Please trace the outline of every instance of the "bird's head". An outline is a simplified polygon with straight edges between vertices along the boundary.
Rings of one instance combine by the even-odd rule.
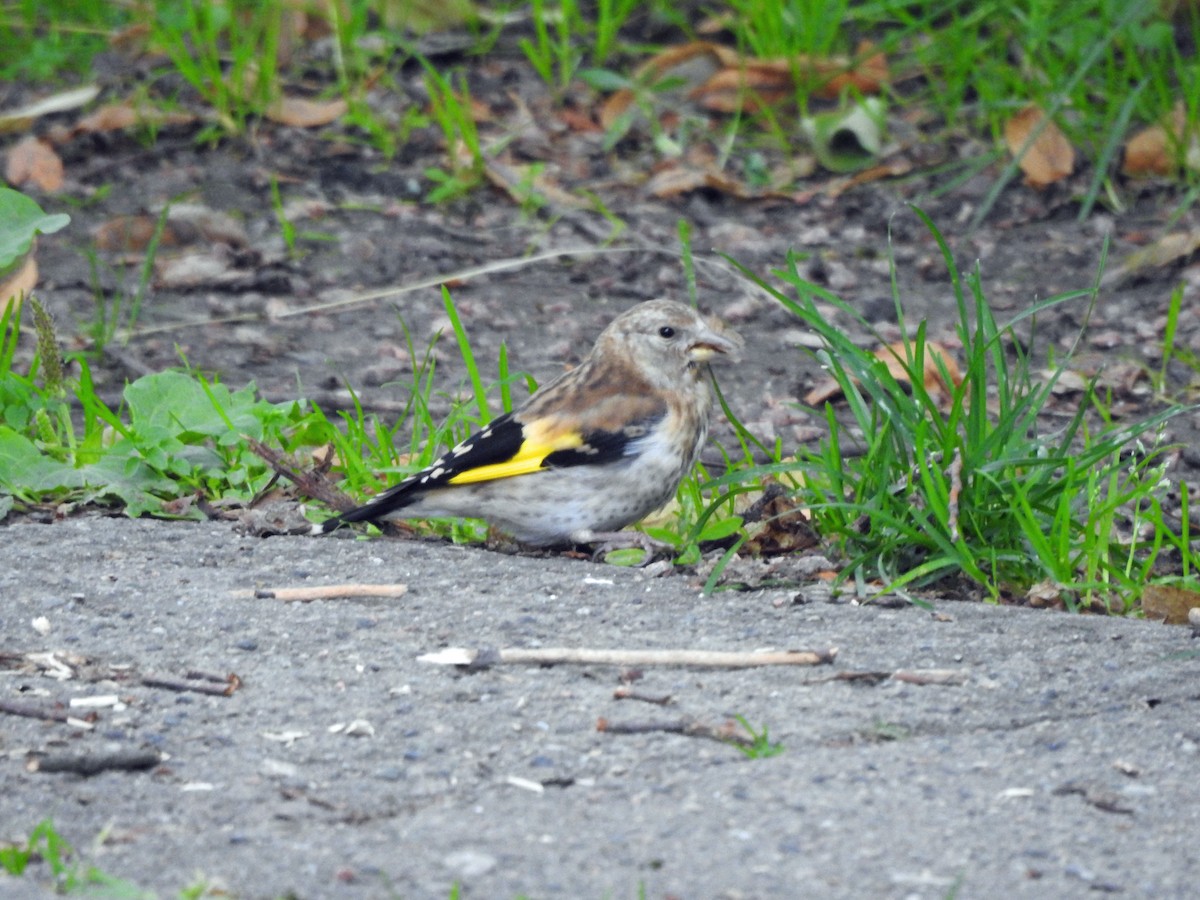
[[[675,379],[688,372],[698,374],[704,365],[715,359],[724,358],[736,361],[743,346],[742,338],[718,320],[704,316],[685,304],[669,300],[660,299],[639,304],[615,319],[604,332],[597,344],[597,349],[604,353],[624,353],[643,376],[654,384]]]

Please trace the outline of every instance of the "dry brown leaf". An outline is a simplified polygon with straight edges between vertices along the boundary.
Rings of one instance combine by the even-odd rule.
[[[27,254],[23,264],[7,278],[0,279],[0,315],[6,314],[10,307],[18,308],[23,299],[31,293],[36,285],[38,277],[38,270],[33,251]]]
[[[265,114],[268,119],[285,125],[308,128],[324,126],[341,118],[348,110],[348,103],[342,97],[324,101],[300,97],[283,96],[269,106]]]
[[[146,104],[135,107],[131,102],[125,101],[120,103],[108,104],[79,120],[69,132],[69,136],[73,137],[80,134],[102,133],[127,129],[142,124],[156,126],[165,126],[189,124],[196,120],[196,115],[181,111],[165,110]]]
[[[640,65],[635,72],[634,81],[641,83],[653,83],[661,80],[669,74],[683,78],[688,84],[695,85],[701,83],[715,72],[736,62],[736,54],[717,44],[705,41],[694,41],[687,44],[668,48]],[[628,88],[613,93],[602,105],[599,114],[599,122],[605,130],[609,130],[634,102],[634,92]]]
[[[876,94],[888,82],[889,74],[885,55],[881,52],[874,52],[871,44],[863,43],[854,57],[837,56],[827,57],[800,56],[795,59],[751,59],[737,58],[690,93],[707,109],[722,112],[735,112],[741,109],[756,110],[788,100],[793,96],[797,79],[815,87],[811,95],[825,99],[835,99],[850,88],[864,95]]]
[[[0,112],[0,133],[5,133],[26,130],[34,120],[48,114],[59,113],[72,110],[91,102],[99,93],[100,89],[98,85],[89,85],[82,87],[68,90],[37,101],[17,109]]]
[[[5,170],[5,178],[9,184],[15,187],[33,185],[47,193],[55,193],[61,190],[64,184],[64,168],[61,159],[49,144],[29,134],[10,148],[7,158]]]
[[[699,101],[704,108],[717,112],[732,113],[742,110],[753,112],[766,108],[772,108],[787,100],[794,92],[794,83],[790,70],[776,65],[769,61],[750,61],[744,65],[722,69],[689,93],[690,98]]]
[[[1200,607],[1200,592],[1174,586],[1149,584],[1144,587],[1141,600],[1142,609],[1146,618],[1161,621],[1167,624],[1188,624],[1188,610]]]
[[[736,197],[743,198],[747,196],[746,188],[741,182],[713,168],[696,166],[685,163],[675,163],[661,167],[646,183],[645,190],[652,196],[663,198],[673,197],[699,189],[712,189]]]
[[[127,215],[114,217],[98,226],[94,233],[95,244],[100,250],[118,252],[140,252],[146,249],[154,233],[157,218],[147,215]],[[166,226],[161,237],[161,245],[172,246],[178,242],[172,230]]]
[[[1153,125],[1137,133],[1126,143],[1121,171],[1130,176],[1158,175],[1163,176],[1173,174],[1178,167],[1176,148],[1187,139],[1187,113],[1182,103],[1177,103],[1168,122]],[[1191,142],[1194,146],[1198,136],[1192,133]]]
[[[526,203],[532,194],[538,195],[555,206],[566,209],[592,209],[592,203],[569,192],[543,172],[537,172],[532,164],[518,164],[493,158],[486,161],[484,171],[487,178],[492,184],[509,195],[517,203]]]
[[[1102,284],[1106,285],[1146,270],[1164,267],[1189,256],[1200,249],[1200,230],[1187,232],[1174,232],[1163,236],[1152,243],[1132,253],[1116,268],[1112,270],[1103,277]]]
[[[160,240],[160,247],[172,247],[197,244],[224,244],[237,248],[248,246],[249,238],[243,225],[227,213],[219,212],[201,204],[180,203],[170,207]],[[115,217],[98,226],[93,235],[96,245],[101,250],[119,252],[142,252],[148,247],[158,223],[158,216],[142,214]]]
[[[768,188],[764,189],[754,188],[718,169],[715,164],[709,165],[702,162],[672,160],[660,166],[644,185],[644,189],[652,196],[667,198],[702,189],[717,191],[738,199],[749,200],[774,199],[785,200],[796,203],[805,203],[811,200],[812,192],[798,192]],[[811,173],[813,163],[810,157],[797,157],[791,170],[792,178],[805,177],[806,172]],[[787,180],[785,171],[781,176],[782,180]]]
[[[1137,133],[1126,142],[1121,170],[1124,174],[1132,176],[1157,175],[1168,175],[1174,172],[1176,165],[1170,150],[1170,142],[1166,128],[1161,125],[1153,125]]]
[[[826,196],[835,198],[851,188],[886,178],[902,176],[911,172],[913,168],[912,160],[901,157],[896,157],[837,182],[833,182],[825,192]]]
[[[787,489],[773,479],[765,479],[763,494],[743,514],[747,539],[742,548],[743,552],[756,556],[766,556],[797,552],[816,546],[819,542],[816,532],[810,523],[811,511],[796,503]]]
[[[1019,157],[1019,164],[1026,177],[1025,182],[1034,188],[1042,188],[1061,180],[1074,172],[1075,154],[1072,146],[1053,120],[1048,120],[1042,110],[1033,104],[1020,111],[1005,123],[1005,140],[1009,150],[1015,157]]]
[[[962,376],[954,356],[939,342],[929,341],[924,346],[923,384],[926,391],[939,408],[945,408],[953,394],[953,388],[962,384]],[[890,374],[900,383],[910,383],[906,366],[907,353],[904,342],[898,341],[876,350],[874,355],[886,365]],[[834,379],[826,379],[810,390],[802,399],[807,405],[816,405],[841,395],[841,388]],[[939,360],[953,386],[947,385],[939,366]]]

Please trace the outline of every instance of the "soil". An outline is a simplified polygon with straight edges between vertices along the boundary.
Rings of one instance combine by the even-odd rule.
[[[101,711],[94,730],[0,716],[2,838],[17,839],[46,816],[101,869],[170,896],[200,874],[238,897],[447,897],[456,882],[473,897],[775,897],[815,892],[825,896],[1091,896],[1097,889],[1160,897],[1188,895],[1200,872],[1192,847],[1200,801],[1191,770],[1199,740],[1187,633],[1153,624],[942,602],[930,613],[836,605],[796,590],[701,596],[687,572],[659,578],[558,556],[519,557],[428,542],[246,538],[227,524],[122,520],[85,512],[57,524],[4,524],[0,593],[4,698],[63,701],[77,694],[118,693],[127,709]],[[560,187],[592,190],[625,227],[615,238],[604,215],[562,206],[530,212],[493,186],[439,207],[421,202],[446,154],[428,130],[390,158],[341,134],[264,125],[216,147],[197,147],[194,128],[164,128],[150,145],[125,132],[85,134],[58,146],[69,180],[62,196],[37,198],[48,211],[69,210],[72,226],[40,241],[41,297],[72,347],[86,347],[99,316],[129,315],[143,252],[111,241],[117,219],[176,209],[130,341],[110,340],[92,362],[99,391],[115,404],[125,381],[182,362],[277,401],[306,396],[330,410],[349,406],[351,387],[369,410],[398,412],[413,372],[404,330],[419,352],[447,323],[438,282],[446,279],[485,373],[506,345],[511,366],[543,381],[579,360],[607,320],[641,299],[688,296],[678,222],[689,224],[700,306],[731,322],[747,341],[746,361],[717,373],[735,412],[756,435],[789,446],[820,439],[823,416],[798,401],[822,377],[795,319],[727,265],[726,256],[764,276],[797,252],[802,273],[853,303],[885,336],[897,334],[889,277],[893,261],[908,323],[927,320],[930,338],[955,347],[953,291],[933,238],[907,205],[915,202],[939,225],[964,273],[978,265],[989,301],[1002,320],[1044,297],[1094,284],[1108,237],[1110,266],[1169,230],[1195,233],[1200,214],[1168,186],[1121,185],[1129,208],[1076,219],[1088,172],[1039,193],[1014,181],[979,228],[966,227],[999,173],[995,166],[945,194],[929,171],[834,192],[842,180],[817,175],[805,197],[744,200],[710,188],[666,198],[648,196],[638,175],[656,165],[646,140],[604,152],[601,133],[564,128],[545,90],[518,60],[475,64],[473,92],[515,134],[514,159],[543,159]],[[835,670],[962,669],[965,684],[814,682],[824,672],[652,670],[637,690],[672,695],[674,707],[628,712],[611,698],[618,674],[608,667],[502,667],[471,675],[415,661],[444,645],[734,648],[842,647]],[[1106,281],[1083,338],[1080,370],[1113,370],[1114,415],[1132,420],[1158,408],[1147,373],[1159,371],[1169,294],[1182,283],[1183,305],[1175,346],[1200,354],[1200,267],[1187,259]],[[736,715],[767,726],[786,752],[755,762],[724,744],[675,734],[609,735],[595,731],[596,718],[727,720]],[[407,598],[293,604],[231,599],[232,588],[355,581],[409,583]],[[28,754],[148,748],[170,755],[149,771],[75,775],[26,772]],[[243,684],[231,697],[171,693],[138,683],[137,673],[237,672]],[[1083,298],[1037,316],[1037,358],[1069,348],[1087,315]],[[1171,419],[1168,437],[1182,444],[1169,477],[1194,482],[1200,461],[1194,412]],[[437,348],[440,404],[465,381],[451,341]],[[0,886],[9,896],[38,895],[51,880],[45,863]],[[57,684],[27,654],[62,650],[73,678]],[[273,182],[300,237],[290,253],[272,202]],[[1169,390],[1185,396],[1196,373],[1174,362]],[[132,77],[116,68],[104,86],[123,97]],[[357,736],[329,728],[362,719]]]

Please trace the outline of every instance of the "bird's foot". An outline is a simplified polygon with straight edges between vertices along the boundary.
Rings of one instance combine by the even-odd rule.
[[[674,554],[676,548],[670,543],[657,540],[642,532],[629,530],[602,532],[585,530],[571,534],[571,540],[578,544],[585,544],[594,546],[593,558],[597,559],[614,550],[623,549],[642,549],[645,555],[636,567],[646,567],[660,555]]]

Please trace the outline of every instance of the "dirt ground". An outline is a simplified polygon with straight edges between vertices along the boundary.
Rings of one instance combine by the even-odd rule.
[[[0,719],[4,838],[18,838],[47,814],[105,870],[170,896],[200,873],[239,897],[448,897],[452,883],[479,897],[780,897],[803,889],[833,897],[1029,896],[1186,896],[1198,877],[1192,845],[1200,799],[1188,774],[1197,744],[1187,634],[1154,625],[955,605],[943,632],[926,613],[815,605],[768,592],[702,598],[684,574],[655,580],[570,559],[523,559],[427,543],[247,539],[223,524],[131,522],[88,515],[56,525],[3,525],[2,651],[15,656],[57,650],[91,661],[60,685],[24,662],[3,671],[6,695],[59,698],[113,688],[131,703],[89,734],[13,716]],[[545,380],[575,363],[614,314],[649,297],[687,298],[677,223],[690,224],[700,306],[730,321],[746,339],[746,361],[718,376],[748,428],[787,447],[821,438],[822,415],[798,400],[821,376],[795,320],[728,267],[725,255],[764,275],[796,251],[809,278],[848,299],[887,334],[895,328],[888,268],[893,258],[909,323],[927,318],[930,338],[955,346],[953,293],[934,242],[906,204],[917,203],[939,224],[964,272],[977,264],[1001,321],[1040,298],[1093,284],[1108,235],[1110,268],[1167,231],[1195,232],[1200,215],[1167,186],[1122,186],[1130,207],[1075,220],[1087,173],[1040,193],[1013,182],[980,228],[965,228],[997,176],[994,167],[944,195],[929,174],[867,184],[833,196],[819,175],[806,198],[746,200],[705,189],[662,200],[647,195],[637,174],[654,162],[637,142],[606,154],[599,134],[561,128],[540,85],[515,61],[481,73],[476,97],[502,110],[516,93],[534,113],[513,144],[518,158],[548,159],[561,187],[594,191],[626,227],[612,242],[607,218],[583,209],[524,210],[494,187],[442,207],[419,203],[445,153],[425,134],[389,161],[370,148],[318,132],[264,125],[245,138],[197,149],[193,128],[164,129],[150,146],[123,132],[82,136],[58,147],[69,179],[63,198],[38,197],[46,211],[69,211],[73,224],[40,242],[41,298],[75,348],[137,283],[141,252],[111,239],[118,216],[151,216],[174,203],[172,246],[163,247],[131,341],[109,343],[92,368],[101,393],[115,404],[126,380],[186,361],[236,388],[252,380],[269,400],[307,397],[332,410],[349,405],[351,385],[368,410],[399,411],[411,372],[402,321],[419,348],[447,324],[437,281],[446,277],[485,373],[506,344],[513,367]],[[752,763],[722,744],[654,734],[619,743],[593,730],[616,681],[613,670],[522,668],[469,676],[416,664],[415,655],[449,644],[697,646],[716,650],[827,645],[850,637],[838,669],[964,668],[967,687],[816,688],[791,671],[657,674],[651,682],[688,713],[715,721],[743,713],[789,747],[782,756]],[[1157,407],[1146,373],[1158,370],[1169,295],[1184,285],[1177,345],[1200,354],[1200,266],[1188,259],[1106,282],[1082,345],[1080,369],[1112,368],[1116,415],[1135,418]],[[334,579],[411,582],[410,601],[264,606],[231,604],[228,589]],[[171,754],[155,772],[49,776],[24,771],[29,751],[149,748]],[[228,699],[135,688],[119,667],[238,671],[245,687]],[[1069,347],[1086,315],[1082,299],[1038,317],[1041,353]],[[1170,477],[1195,481],[1199,422],[1193,412],[1172,419],[1169,436],[1183,444]],[[449,341],[438,349],[440,390],[457,392],[466,376]],[[290,255],[271,201],[273,179],[301,237]],[[0,884],[8,896],[38,896],[49,880],[44,867],[32,878]],[[1196,373],[1174,365],[1170,387],[1187,397]],[[356,739],[327,729],[361,718],[375,730]],[[29,629],[37,615],[51,620],[47,635]],[[119,71],[104,86],[120,94]]]

